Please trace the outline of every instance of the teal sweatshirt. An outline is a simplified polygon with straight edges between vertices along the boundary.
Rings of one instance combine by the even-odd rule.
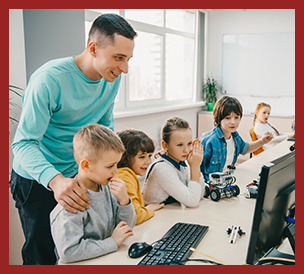
[[[48,189],[48,184],[53,177],[60,173],[67,177],[73,177],[77,172],[78,166],[74,159],[73,152],[73,137],[80,129],[88,124],[94,123],[98,123],[108,127],[114,130],[114,120],[113,109],[115,100],[119,87],[121,76],[113,82],[108,82],[103,79],[99,80],[91,80],[86,77],[77,66],[72,57],[53,60],[48,62],[35,71],[31,77],[22,99],[22,111],[19,123],[12,146],[14,156],[13,167],[16,173],[25,178],[37,181]]]

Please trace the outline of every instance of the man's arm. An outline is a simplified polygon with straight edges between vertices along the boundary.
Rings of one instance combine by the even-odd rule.
[[[23,98],[23,108],[19,124],[12,147],[15,159],[25,172],[46,188],[50,187],[54,192],[55,199],[60,203],[68,210],[83,209],[88,206],[90,200],[84,191],[74,179],[65,178],[46,158],[40,150],[40,142],[49,125],[49,123],[53,111],[56,111],[57,104],[56,103],[56,84],[50,80],[47,85],[43,83],[35,83],[29,86]],[[50,93],[49,88],[55,91]]]

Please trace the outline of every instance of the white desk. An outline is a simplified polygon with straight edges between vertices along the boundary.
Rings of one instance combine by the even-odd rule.
[[[133,230],[134,236],[128,238],[117,251],[94,259],[78,262],[72,264],[91,265],[136,265],[143,257],[136,259],[129,258],[127,252],[130,245],[135,242],[144,242],[151,243],[161,238],[171,226],[178,222],[185,222],[196,223],[209,226],[209,230],[196,249],[201,252],[218,259],[226,264],[233,265],[240,265],[245,264],[251,231],[252,222],[256,199],[250,199],[243,197],[246,190],[246,185],[259,177],[262,165],[273,160],[286,153],[289,152],[289,148],[294,142],[285,141],[270,149],[237,166],[234,174],[237,179],[237,184],[240,188],[241,192],[239,196],[228,199],[224,197],[217,202],[213,201],[209,198],[201,200],[198,208],[187,208],[183,207],[177,203],[165,206],[165,208],[156,212],[154,217],[140,225],[135,226]],[[229,237],[226,230],[233,225],[240,226],[247,234],[237,238],[236,243],[232,244],[228,243]],[[189,258],[207,258],[195,252]],[[198,264],[195,261],[190,264]]]

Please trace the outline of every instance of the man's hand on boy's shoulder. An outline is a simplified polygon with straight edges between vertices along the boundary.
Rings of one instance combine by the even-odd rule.
[[[51,180],[48,186],[52,189],[54,193],[54,197],[58,203],[64,207],[67,210],[72,213],[76,213],[78,210],[83,211],[91,206],[89,204],[91,201],[87,194],[87,190],[85,186],[79,181],[77,179],[64,177],[62,174],[58,174]]]
[[[113,177],[110,182],[110,191],[118,200],[121,206],[125,206],[125,205],[129,204],[129,196],[128,196],[125,184],[125,182],[119,178]]]

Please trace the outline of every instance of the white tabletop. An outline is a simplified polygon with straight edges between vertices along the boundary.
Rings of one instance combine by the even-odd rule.
[[[289,147],[294,143],[289,141],[285,141],[258,155],[237,166],[234,174],[237,179],[236,183],[240,188],[240,193],[237,197],[223,198],[216,203],[209,198],[201,200],[198,207],[194,208],[187,208],[177,203],[166,205],[164,209],[155,212],[155,216],[142,224],[135,226],[133,230],[134,235],[130,237],[119,247],[118,251],[94,259],[78,262],[72,264],[91,265],[136,265],[143,257],[136,259],[132,259],[128,257],[128,249],[131,244],[135,242],[144,242],[151,243],[161,238],[167,231],[172,226],[177,222],[183,222],[196,223],[209,226],[209,230],[196,249],[203,253],[216,258],[226,264],[233,265],[241,265],[246,263],[246,259],[256,199],[251,199],[245,198],[246,185],[259,177],[262,165],[275,159],[289,152]],[[234,225],[241,227],[246,234],[238,238],[234,244],[229,243],[229,236],[226,231]],[[209,259],[202,255],[195,252],[189,258],[194,258]],[[186,264],[198,264],[195,262],[189,262]]]

